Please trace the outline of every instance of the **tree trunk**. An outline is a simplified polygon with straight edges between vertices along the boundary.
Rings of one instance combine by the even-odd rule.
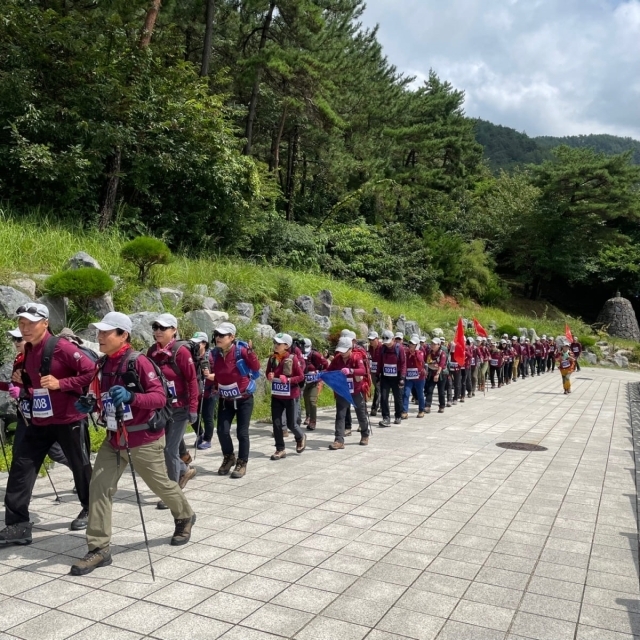
[[[541,291],[541,286],[542,282],[540,276],[535,275],[531,284],[530,299],[532,300],[536,300],[539,298]]]
[[[109,226],[112,220],[115,207],[121,164],[121,148],[117,147],[107,161],[107,179],[104,185],[99,214],[99,229],[104,230]]]
[[[256,115],[258,98],[259,97],[262,69],[259,65],[256,70],[252,92],[249,107],[245,132],[246,142],[244,150],[244,155],[250,155],[252,148],[253,127]],[[276,4],[276,0],[270,0],[268,12],[264,22],[258,52],[264,51]]]
[[[200,77],[205,77],[209,75],[209,68],[212,50],[213,23],[214,19],[215,0],[207,0],[205,35],[204,40]]]
[[[161,0],[152,0],[151,5],[147,11],[144,24],[139,43],[139,47],[143,49],[149,46],[153,33],[161,5]]]
[[[279,125],[279,126],[273,139],[272,144],[270,162],[270,170],[275,173],[279,168],[280,150],[280,146],[286,121],[288,105],[284,105]]]
[[[293,222],[294,209],[295,183],[297,159],[298,145],[298,126],[296,125],[291,135],[289,147],[289,156],[287,176],[287,191],[286,195],[287,199],[286,218],[289,222]]]

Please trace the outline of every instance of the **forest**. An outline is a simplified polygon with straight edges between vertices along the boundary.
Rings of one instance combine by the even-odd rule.
[[[332,275],[394,299],[417,294],[429,300],[439,292],[492,305],[510,296],[507,283],[519,283],[532,298],[557,290],[557,286],[619,288],[630,296],[640,292],[640,209],[638,152],[613,144],[604,147],[587,136],[579,145],[571,139],[518,139],[523,159],[498,165],[488,139],[497,137],[464,113],[464,87],[454,87],[434,69],[422,87],[388,61],[374,31],[362,27],[363,0],[351,0],[5,0],[0,6],[0,198],[17,217],[37,210],[81,226],[105,229],[115,226],[131,236],[146,232],[162,238],[175,250],[192,256],[221,255]]]

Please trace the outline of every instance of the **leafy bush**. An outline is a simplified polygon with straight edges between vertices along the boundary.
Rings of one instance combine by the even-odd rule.
[[[597,340],[598,339],[592,336],[584,335],[578,337],[579,342],[583,345],[584,348],[588,348],[593,347],[596,345]]]
[[[496,331],[497,336],[501,336],[506,333],[510,340],[514,335],[519,336],[518,329],[512,325],[508,324],[500,325]]]
[[[139,271],[139,279],[141,283],[145,283],[153,266],[161,264],[168,264],[171,259],[171,252],[168,246],[162,241],[153,237],[141,236],[123,245],[120,255],[123,259],[135,265]]]
[[[88,309],[88,305],[91,300],[99,297],[112,290],[114,286],[112,278],[102,270],[89,267],[73,270],[67,270],[61,271],[47,278],[44,284],[44,289],[47,294],[56,297],[69,297],[85,314]]]

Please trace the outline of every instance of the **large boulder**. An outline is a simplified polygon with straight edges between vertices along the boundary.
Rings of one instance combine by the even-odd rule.
[[[444,331],[440,328],[434,328],[431,332],[432,337],[443,338],[444,336]]]
[[[409,336],[409,337],[415,334],[420,335],[420,328],[417,322],[407,320],[405,323],[405,335]]]
[[[111,293],[107,293],[102,296],[93,299],[89,302],[88,307],[89,313],[100,319],[106,314],[115,310]]]
[[[253,318],[255,313],[254,306],[253,304],[245,302],[238,302],[236,305],[236,311],[239,316],[246,319],[250,322]]]
[[[406,328],[406,318],[404,315],[400,315],[398,319],[396,320],[395,325],[395,330],[396,332],[400,332],[404,335],[408,334],[407,333]]]
[[[355,326],[356,322],[353,316],[352,312],[352,308],[349,307],[345,307],[340,310],[340,318],[350,326]]]
[[[613,357],[613,361],[616,366],[620,368],[629,368],[629,361],[627,357],[625,356],[616,355]]]
[[[226,312],[205,310],[196,310],[188,313],[184,316],[186,320],[196,326],[199,331],[203,331],[207,336],[211,336],[215,328],[223,322],[228,321],[229,317]]]
[[[6,286],[0,286],[0,314],[8,318],[14,318],[17,308],[32,301],[28,296],[12,287]]]
[[[366,315],[366,311],[363,309],[357,308],[359,309],[353,309],[353,315],[356,321],[359,322],[363,322]]]
[[[218,302],[214,298],[207,296],[201,296],[197,295],[196,298],[198,298],[201,308],[205,310],[218,310],[219,306]]]
[[[269,325],[270,319],[272,313],[272,309],[270,305],[265,305],[262,309],[260,315],[260,323],[264,325]]]
[[[132,309],[136,312],[148,311],[158,313],[163,313],[165,310],[161,290],[154,289],[150,290],[145,289],[138,294],[136,296],[132,302]]]
[[[184,296],[184,292],[179,289],[166,287],[162,287],[153,292],[148,292],[153,294],[157,293],[160,299],[160,305],[167,305],[170,307],[178,307]],[[157,297],[156,299],[156,305],[157,303]]]
[[[581,358],[586,364],[591,365],[597,365],[598,361],[598,357],[594,354],[586,351],[582,353]]]
[[[298,297],[295,301],[295,306],[301,311],[313,318],[315,314],[315,306],[313,298],[311,296],[303,295]]]
[[[539,337],[536,332],[535,328],[529,328],[528,331],[528,336],[530,340],[532,343],[537,340],[539,339]]]
[[[326,331],[331,330],[331,322],[330,318],[326,316],[321,316],[316,313],[313,317],[315,324],[320,328]]]
[[[216,280],[212,284],[210,289],[211,295],[221,302],[224,302],[228,296],[229,292],[229,287],[224,283]]]
[[[36,296],[36,282],[30,278],[24,277],[17,277],[12,279],[9,284],[13,287],[21,291],[27,295],[32,300],[34,300]]]
[[[208,296],[209,294],[209,289],[207,285],[203,284],[196,284],[193,288],[193,293],[199,295],[204,296]]]
[[[63,329],[66,325],[68,306],[68,298],[61,298],[45,295],[38,299],[37,302],[46,305],[49,311],[49,326],[52,331],[56,333]]]
[[[362,339],[366,339],[369,333],[369,329],[367,324],[362,322],[358,322],[356,325],[356,332],[358,336],[358,338]]]
[[[607,300],[597,320],[598,323],[605,327],[609,335],[635,341],[640,341],[640,328],[632,305],[630,301],[622,297],[618,292],[614,298]]]
[[[92,268],[101,269],[100,265],[97,260],[84,251],[80,251],[70,258],[64,265],[64,269],[69,269]]]
[[[518,330],[520,337],[524,337],[527,338],[528,336],[528,332],[526,328],[519,327]]]
[[[333,303],[333,293],[329,290],[321,290],[317,295],[315,306],[315,312],[319,315],[329,317],[331,316]]]
[[[151,326],[153,322],[157,317],[158,313],[145,311],[143,312],[135,313],[129,316],[132,322],[132,338],[135,339],[140,340],[149,346],[155,342]]]
[[[257,324],[254,330],[257,336],[262,338],[271,339],[276,336],[276,331],[270,325],[266,324]]]

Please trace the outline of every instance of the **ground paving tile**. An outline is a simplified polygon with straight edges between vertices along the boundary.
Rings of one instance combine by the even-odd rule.
[[[125,473],[114,503],[113,565],[78,579],[68,575],[68,566],[85,552],[83,535],[67,531],[79,508],[68,469],[56,465],[51,474],[63,502],[57,505],[46,477],[37,481],[31,508],[35,536],[32,546],[0,548],[0,638],[102,640],[217,638],[224,640],[364,640],[638,640],[640,636],[640,583],[638,579],[638,463],[640,459],[640,376],[620,370],[585,369],[574,375],[574,393],[564,397],[557,371],[513,384],[419,421],[413,415],[398,428],[374,429],[368,447],[359,447],[355,430],[343,451],[331,452],[333,411],[323,409],[303,455],[296,455],[289,441],[287,458],[276,463],[268,460],[273,446],[268,424],[252,426],[252,449],[246,478],[238,481],[216,475],[220,454],[216,446],[196,457],[198,473],[185,490],[199,517],[189,546],[168,546],[173,524],[169,513],[155,509],[156,499],[139,479],[156,580],[151,579],[131,477]],[[548,451],[531,453],[495,447],[504,440],[542,444]],[[0,474],[0,495],[6,483],[6,474]]]

